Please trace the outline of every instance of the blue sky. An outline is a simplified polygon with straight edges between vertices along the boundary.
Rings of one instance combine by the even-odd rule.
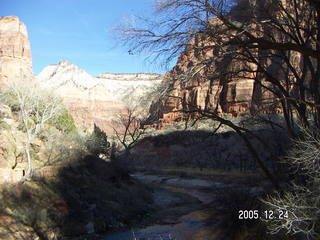
[[[115,40],[112,28],[125,17],[134,14],[142,14],[151,13],[152,9],[151,0],[0,0],[0,16],[18,16],[22,22],[26,24],[30,40],[33,59],[33,70],[37,74],[46,66],[50,64],[55,64],[64,59],[69,61],[79,66],[94,76],[104,72],[123,73],[148,72],[157,72],[162,73],[163,69],[153,65],[147,64],[143,56],[137,56],[129,55],[126,48],[118,44]]]

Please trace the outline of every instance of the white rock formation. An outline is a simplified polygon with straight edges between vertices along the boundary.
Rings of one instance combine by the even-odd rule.
[[[98,125],[106,131],[110,133],[110,122],[116,113],[124,109],[127,104],[127,100],[138,99],[147,91],[161,82],[161,75],[155,74],[101,74],[100,77],[95,78],[75,65],[67,61],[62,61],[58,64],[46,66],[41,73],[37,77],[40,83],[46,86],[55,88],[57,92],[63,99],[66,105],[80,127],[87,128],[91,128],[94,123]]]

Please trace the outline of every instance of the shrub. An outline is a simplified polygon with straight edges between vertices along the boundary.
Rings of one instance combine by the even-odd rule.
[[[11,126],[7,123],[4,121],[0,120],[0,129],[9,130],[11,129]]]
[[[88,154],[87,148],[85,144],[85,140],[80,136],[76,133],[65,134],[53,128],[52,131],[48,132],[46,136],[45,148],[46,158],[41,158],[45,165],[55,165],[62,164],[62,165],[71,163],[77,161],[87,154]]]
[[[86,142],[86,145],[90,153],[91,152],[93,155],[98,156],[100,155],[98,154],[108,154],[110,147],[110,143],[108,142],[106,133],[100,129],[97,125],[94,125],[94,129],[91,135]]]
[[[56,116],[51,120],[49,124],[55,127],[64,133],[73,133],[77,131],[74,120],[70,113],[66,110],[62,110],[60,114]]]
[[[19,103],[17,98],[13,93],[9,92],[3,92],[5,93],[1,93],[0,96],[1,101],[3,102],[10,107],[12,112],[19,112],[20,110],[20,108]]]

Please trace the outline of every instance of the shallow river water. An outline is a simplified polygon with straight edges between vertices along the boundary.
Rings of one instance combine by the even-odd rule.
[[[212,215],[212,210],[209,206],[215,199],[213,194],[209,189],[229,187],[222,183],[199,179],[188,179],[166,176],[147,175],[141,174],[134,174],[133,177],[145,183],[154,186],[154,202],[153,204],[156,209],[160,209],[156,214],[156,223],[151,226],[133,229],[126,231],[109,234],[103,239],[108,240],[168,240],[192,240],[190,239],[205,240],[214,239],[213,224],[209,227],[207,222]]]

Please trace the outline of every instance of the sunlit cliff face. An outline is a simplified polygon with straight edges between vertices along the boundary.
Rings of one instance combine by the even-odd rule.
[[[161,76],[156,74],[112,74],[110,73],[102,74],[98,77],[93,77],[75,65],[67,61],[61,61],[60,63],[47,66],[37,77],[41,83],[54,88],[61,97],[74,118],[78,126],[85,129],[91,129],[95,123],[108,133],[112,133],[111,122],[112,118],[119,112],[126,107],[129,99],[136,99],[143,95],[148,90],[161,82]]]
[[[31,53],[30,44],[26,27],[22,22],[20,22],[18,17],[12,16],[6,17],[0,17],[0,89],[4,89],[8,84],[10,80],[20,77],[29,77],[33,76],[32,71],[32,60]]]

